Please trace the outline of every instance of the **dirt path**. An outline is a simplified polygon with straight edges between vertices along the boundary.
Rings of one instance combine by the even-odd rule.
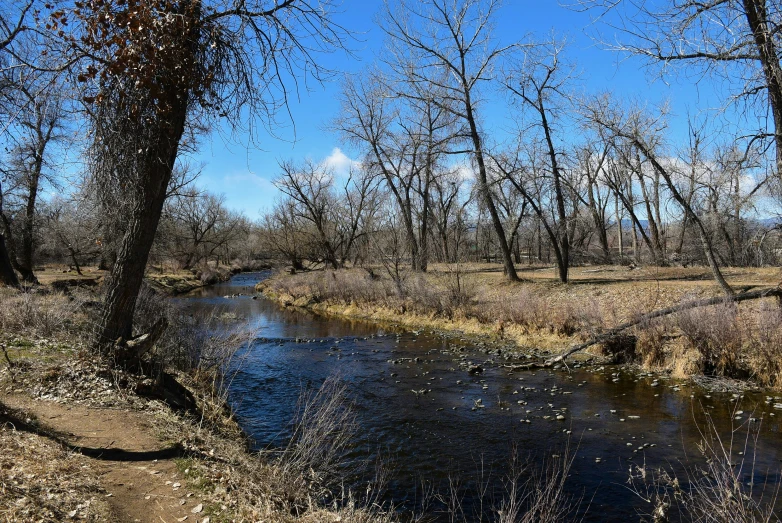
[[[59,434],[67,444],[80,448],[80,452],[88,457],[87,462],[100,479],[101,486],[106,490],[114,521],[121,523],[139,522],[143,523],[208,522],[209,518],[201,511],[203,505],[197,491],[190,490],[174,459],[178,454],[177,448],[167,447],[156,437],[148,416],[142,412],[70,406],[44,401],[37,401],[17,395],[3,397],[2,401],[10,407],[23,410],[32,414],[47,428]]]

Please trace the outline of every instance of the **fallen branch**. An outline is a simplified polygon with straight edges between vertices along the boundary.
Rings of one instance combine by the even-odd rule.
[[[782,300],[782,288],[774,287],[741,293],[729,297],[724,296],[692,301],[669,307],[645,314],[591,338],[585,342],[574,346],[565,352],[543,362],[534,362],[513,366],[514,370],[550,367],[557,363],[563,362],[568,357],[575,353],[582,351],[594,345],[607,342],[615,338],[624,331],[637,325],[682,311],[700,307],[710,306],[725,303],[736,303],[769,297],[776,297]]]

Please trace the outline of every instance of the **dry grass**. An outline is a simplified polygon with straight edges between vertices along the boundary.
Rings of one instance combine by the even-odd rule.
[[[766,300],[751,306],[738,306],[732,303],[687,310],[667,318],[663,318],[635,329],[637,338],[636,351],[641,362],[649,368],[670,369],[676,378],[702,374],[750,379],[763,386],[777,389],[782,387],[782,310],[775,301]]]
[[[392,514],[374,502],[377,489],[368,497],[362,498],[351,492],[340,493],[339,487],[344,477],[346,464],[343,455],[355,427],[353,414],[342,384],[332,379],[317,391],[304,393],[292,438],[284,448],[252,454],[248,452],[245,444],[237,438],[227,438],[203,424],[164,411],[159,413],[163,438],[182,442],[192,457],[180,461],[179,466],[191,485],[197,485],[209,501],[205,511],[218,521],[264,521],[285,523],[296,521],[324,522],[328,521],[389,522],[395,519]]]
[[[0,291],[0,333],[12,333],[44,338],[53,337],[71,339],[82,334],[81,330],[88,316],[84,305],[88,300],[86,294],[77,291],[66,294],[62,292],[51,292],[39,289],[28,289],[24,292],[2,287]]]
[[[641,521],[660,522],[669,521],[669,516],[675,516],[676,520],[715,523],[762,523],[781,520],[775,509],[779,486],[772,488],[764,484],[758,485],[753,483],[755,476],[754,448],[756,442],[752,433],[746,425],[733,430],[728,441],[721,437],[708,413],[704,413],[706,422],[701,424],[701,441],[697,446],[705,464],[688,467],[680,477],[673,470],[664,468],[653,470],[644,465],[631,466],[629,481],[630,489],[646,502],[650,510]]]
[[[585,338],[654,310],[678,304],[686,300],[719,296],[719,291],[705,268],[646,268],[631,270],[621,267],[589,267],[572,269],[572,283],[565,285],[554,282],[554,269],[526,268],[519,272],[526,281],[516,284],[504,282],[500,270],[488,270],[486,265],[468,264],[456,266],[435,265],[428,274],[404,273],[399,285],[366,269],[315,271],[293,275],[279,274],[261,285],[261,290],[285,304],[312,308],[324,312],[399,323],[413,327],[460,331],[473,335],[487,335],[519,345],[557,352]],[[705,372],[720,375],[753,379],[761,385],[782,388],[782,311],[770,300],[742,304],[695,309],[640,326],[618,347],[603,347],[605,353],[614,349],[626,352],[623,359],[633,358],[648,368],[671,371],[681,377]],[[769,286],[778,283],[780,269],[728,269],[724,272],[735,287]]]
[[[505,496],[498,510],[498,523],[555,523],[572,520],[581,502],[566,494],[565,487],[575,456],[568,445],[561,455],[556,455],[539,466],[533,466],[528,462],[521,461],[516,450],[511,454],[511,469],[505,480],[506,489]]]

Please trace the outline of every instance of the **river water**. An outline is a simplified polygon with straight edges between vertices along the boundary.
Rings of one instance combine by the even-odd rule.
[[[432,500],[431,490],[444,494],[451,483],[457,485],[458,497],[467,520],[491,519],[504,493],[503,481],[513,452],[539,467],[563,458],[567,447],[574,456],[566,492],[580,502],[578,512],[587,521],[636,521],[653,508],[627,485],[631,467],[644,464],[649,472],[660,467],[675,470],[684,484],[687,470],[704,463],[697,446],[709,430],[704,413],[709,414],[719,435],[730,449],[733,463],[743,463],[741,478],[772,494],[779,487],[782,446],[780,435],[782,412],[772,407],[782,400],[769,393],[737,393],[705,390],[692,384],[612,366],[514,372],[501,366],[507,362],[494,351],[459,338],[447,339],[434,333],[411,332],[363,322],[321,317],[306,312],[286,310],[262,297],[252,298],[254,285],[268,273],[240,274],[228,282],[197,291],[177,301],[194,310],[226,312],[258,329],[258,338],[244,351],[242,364],[231,385],[231,402],[243,427],[261,449],[285,444],[301,393],[335,376],[345,383],[356,410],[359,427],[349,458],[367,461],[380,455],[391,475],[383,499],[403,511],[420,511],[422,500],[431,501],[425,510],[437,515],[443,504]],[[361,492],[372,477],[351,478],[353,488]],[[485,372],[472,376],[466,369],[467,364],[481,365]]]

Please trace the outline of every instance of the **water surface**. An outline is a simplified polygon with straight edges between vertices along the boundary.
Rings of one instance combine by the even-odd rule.
[[[229,311],[258,329],[259,336],[246,351],[243,363],[231,386],[231,401],[243,427],[261,448],[283,445],[289,436],[300,393],[336,375],[347,384],[360,424],[351,458],[370,461],[379,453],[392,475],[383,498],[403,510],[418,511],[426,490],[445,492],[450,481],[456,481],[467,519],[488,518],[499,505],[512,451],[538,464],[562,458],[568,445],[575,456],[568,484],[569,494],[578,499],[586,521],[636,521],[652,508],[627,487],[628,473],[633,465],[645,465],[648,470],[666,466],[681,472],[702,462],[697,446],[707,428],[703,413],[708,412],[728,447],[733,436],[733,462],[755,461],[743,469],[742,480],[774,490],[778,486],[782,445],[779,437],[781,410],[774,411],[773,404],[782,400],[760,393],[710,392],[688,383],[637,373],[615,366],[515,372],[502,366],[510,363],[493,350],[459,338],[447,339],[433,333],[404,331],[363,322],[329,318],[285,309],[261,297],[252,298],[254,286],[266,273],[236,275],[230,282],[199,290],[180,301],[192,309]],[[353,478],[353,488],[361,491],[372,477]],[[486,371],[474,376],[467,372],[468,365],[479,365]],[[443,508],[433,501],[428,509],[435,512]],[[754,440],[748,449],[745,444],[748,432]],[[484,484],[489,486],[484,497],[478,494]]]

